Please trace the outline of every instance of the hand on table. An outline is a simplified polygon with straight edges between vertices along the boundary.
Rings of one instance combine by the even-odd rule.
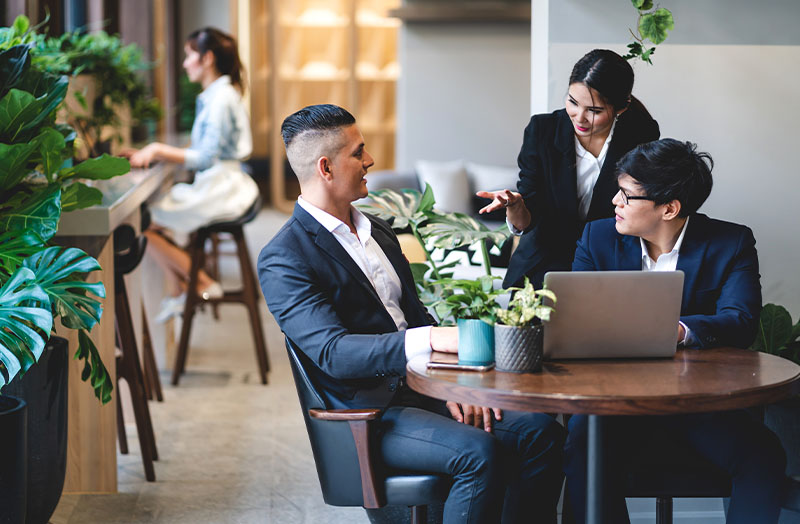
[[[158,155],[159,153],[160,144],[156,143],[152,143],[139,150],[133,149],[133,148],[125,150],[120,155],[128,159],[132,167],[137,168],[146,168],[150,166],[150,164],[159,159]]]
[[[458,353],[458,327],[432,327],[430,334],[430,344],[433,351],[436,351],[448,353]]]
[[[491,433],[492,431],[492,411],[496,420],[502,420],[502,410],[498,408],[491,408],[455,403],[457,402],[447,401],[446,406],[454,420],[466,424],[479,428]]]

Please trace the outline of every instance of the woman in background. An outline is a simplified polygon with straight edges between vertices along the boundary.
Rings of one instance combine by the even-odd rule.
[[[151,251],[159,262],[171,273],[177,276],[184,288],[188,280],[190,261],[188,254],[174,243],[174,239],[185,239],[188,234],[205,225],[238,217],[251,207],[258,195],[257,186],[250,176],[243,172],[240,162],[249,156],[252,150],[252,139],[248,117],[242,99],[244,88],[244,71],[239,56],[235,39],[219,30],[209,27],[192,32],[184,46],[185,56],[183,66],[190,81],[200,83],[203,89],[197,99],[197,110],[191,133],[191,145],[187,148],[180,148],[161,143],[152,143],[141,149],[127,151],[132,167],[148,167],[152,162],[161,160],[183,164],[186,168],[197,172],[192,184],[176,184],[165,197],[151,207],[153,221],[157,227],[149,229],[146,233]],[[205,272],[200,270],[196,293],[205,299],[220,297],[223,293],[220,285]],[[162,319],[181,310],[179,299],[163,312]]]
[[[611,200],[617,191],[615,163],[636,145],[659,139],[659,126],[642,104],[632,94],[634,75],[631,66],[618,54],[609,50],[595,49],[583,56],[575,65],[570,76],[565,108],[546,114],[533,115],[525,131],[523,143],[518,159],[520,174],[516,192],[509,190],[477,192],[478,196],[493,200],[479,212],[486,213],[505,207],[509,227],[514,234],[521,235],[519,245],[512,256],[504,282],[504,287],[519,285],[527,275],[538,288],[546,271],[571,269],[577,242],[586,222],[615,215]]]

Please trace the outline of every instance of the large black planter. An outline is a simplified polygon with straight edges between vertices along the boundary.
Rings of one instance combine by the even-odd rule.
[[[27,407],[24,400],[6,395],[5,388],[0,398],[0,524],[23,524],[26,518],[27,458]]]
[[[59,337],[51,337],[38,363],[32,366],[22,377],[18,377],[2,390],[4,394],[12,394],[25,400],[28,406],[27,425],[28,442],[27,505],[26,524],[47,524],[59,501],[64,484],[67,452],[68,346],[67,340]]]

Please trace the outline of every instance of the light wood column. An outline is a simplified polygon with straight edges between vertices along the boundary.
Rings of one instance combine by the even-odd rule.
[[[67,464],[64,492],[96,493],[117,491],[116,413],[115,403],[116,387],[113,392],[111,401],[103,406],[95,396],[91,385],[80,380],[85,361],[69,359],[68,439]],[[86,281],[93,282],[101,281],[105,284],[106,298],[101,300],[103,307],[103,315],[100,322],[91,331],[90,336],[96,346],[112,380],[116,378],[114,308],[114,272],[113,241],[111,237],[58,237],[59,244],[78,247],[96,258],[103,269],[90,274]],[[64,329],[59,320],[56,320],[56,332],[69,341],[69,354],[74,355],[78,342],[78,331]]]

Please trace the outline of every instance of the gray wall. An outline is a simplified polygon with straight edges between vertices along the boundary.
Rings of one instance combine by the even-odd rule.
[[[521,142],[523,130],[529,118],[530,78],[530,28],[528,24],[511,23],[507,24],[405,24],[400,30],[399,55],[402,71],[398,86],[397,109],[397,169],[411,169],[416,160],[452,160],[460,158],[480,163],[514,167]]]
[[[797,231],[797,201],[800,196],[800,167],[795,159],[800,118],[796,87],[800,84],[800,31],[795,30],[800,18],[800,2],[790,0],[756,3],[743,0],[672,0],[661,4],[673,11],[676,27],[665,43],[657,47],[652,66],[636,62],[635,95],[641,99],[659,122],[664,137],[692,140],[715,158],[715,188],[701,211],[712,216],[748,225],[754,230],[760,260],[764,301],[785,304],[796,322],[800,313],[800,237]],[[533,35],[533,47],[547,45],[547,75],[533,76],[532,92],[546,92],[547,108],[538,107],[534,97],[534,112],[562,107],[570,69],[576,60],[593,47],[607,47],[623,53],[628,42],[628,28],[636,23],[636,13],[626,0],[532,0],[533,13],[549,12],[547,32]],[[540,61],[532,65],[533,70],[544,68]]]
[[[181,44],[181,53],[183,48],[183,43],[188,35],[195,30],[208,26],[212,26],[229,33],[231,29],[230,16],[230,8],[228,0],[180,0],[180,24],[181,34],[179,37]]]

